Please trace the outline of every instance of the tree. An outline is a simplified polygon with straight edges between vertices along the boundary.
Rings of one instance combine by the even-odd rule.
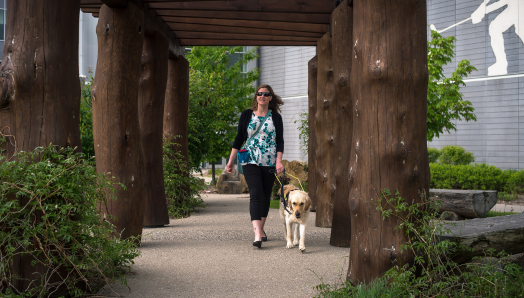
[[[463,79],[469,74],[477,70],[468,60],[463,60],[458,63],[457,67],[450,77],[446,78],[444,74],[443,66],[452,61],[455,55],[454,50],[454,42],[456,38],[452,36],[445,38],[435,31],[431,31],[431,39],[428,43],[428,70],[429,76],[427,96],[428,101],[427,118],[427,140],[430,141],[445,131],[449,132],[457,130],[453,120],[477,121],[477,117],[473,114],[474,109],[470,101],[463,100],[463,96],[460,90],[461,86],[465,86]]]
[[[246,73],[242,73],[243,65],[257,58],[256,49],[251,50],[242,55],[234,64],[231,60],[232,55],[241,51],[243,47],[193,47],[190,53],[186,57],[190,64],[190,78],[188,132],[190,159],[192,163],[192,168],[197,168],[204,161],[213,163],[213,185],[214,183],[214,163],[220,158],[229,156],[232,143],[236,134],[236,124],[240,113],[251,105],[253,95],[256,90],[254,83],[258,77],[258,70],[254,69]]]
[[[93,132],[92,127],[93,123],[92,118],[92,103],[91,94],[92,84],[94,79],[92,70],[89,67],[88,75],[85,82],[82,86],[81,93],[80,118],[80,134],[83,151],[84,155],[88,157],[94,156],[94,151]]]

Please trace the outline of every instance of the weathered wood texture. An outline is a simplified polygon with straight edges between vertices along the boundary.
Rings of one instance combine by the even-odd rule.
[[[333,74],[331,37],[330,33],[326,33],[318,42],[317,47],[318,64],[317,83],[317,107],[315,115],[314,126],[317,146],[315,152],[315,174],[316,184],[315,195],[317,200],[316,217],[316,226],[321,227],[331,227],[333,215],[333,201],[336,188],[335,173],[338,161],[338,157],[335,152],[335,145],[338,128],[335,119],[335,88]]]
[[[78,147],[77,151],[81,151],[79,124],[80,96],[80,87],[78,75],[79,9],[80,1],[62,0],[39,1],[35,0],[8,0],[6,4],[8,8],[4,52],[0,69],[0,129],[2,133],[12,135],[7,138],[6,153],[10,158],[17,151],[31,151],[40,146],[57,145],[63,147]],[[61,278],[69,273],[66,269],[44,267],[37,259],[27,255],[18,255],[13,260],[9,269],[11,275],[19,277],[12,280],[10,285],[15,292],[24,292],[42,284],[55,284],[48,290],[55,291],[50,297],[56,297],[67,294],[67,289]],[[19,198],[19,205],[24,206],[27,202],[27,198]],[[43,214],[37,212],[34,219],[37,224]],[[0,285],[0,292],[5,291],[4,285]],[[36,239],[28,239],[36,245]],[[36,265],[32,266],[33,260]]]
[[[30,151],[39,146],[48,146],[51,142],[55,145],[81,148],[79,125],[80,89],[78,74],[78,44],[79,36],[78,29],[79,23],[78,19],[79,1],[53,0],[49,3],[35,0],[24,0],[22,1],[7,1],[8,7],[6,41],[1,65],[0,116],[0,127],[3,133],[9,133],[16,138],[17,150]],[[8,146],[8,156],[14,153],[14,146]],[[14,139],[10,137],[8,143],[15,144]],[[75,18],[70,14],[76,14]]]
[[[100,17],[96,30],[98,38],[98,54],[97,69],[92,90],[93,114],[93,130],[97,171],[115,177],[114,181],[124,184],[127,189],[117,186],[115,193],[117,200],[109,199],[105,204],[101,204],[102,211],[117,218],[113,221],[118,232],[122,232],[122,238],[142,235],[145,201],[145,190],[146,184],[144,178],[140,131],[138,116],[138,89],[140,74],[140,64],[142,53],[144,35],[143,14],[136,6],[130,4],[125,8],[110,8],[104,5],[100,11]]]
[[[185,58],[181,57],[177,59],[169,59],[168,66],[168,80],[166,90],[164,115],[163,119],[164,123],[163,129],[164,137],[170,138],[180,136],[174,140],[179,146],[175,149],[184,156],[185,160],[189,162],[188,143],[188,129],[187,125],[189,109],[189,63]],[[190,175],[187,171],[184,175]]]
[[[308,104],[309,108],[308,113],[309,137],[308,144],[308,189],[309,195],[312,201],[311,211],[316,211],[317,202],[316,195],[316,175],[315,168],[316,164],[315,157],[315,152],[317,147],[315,133],[315,127],[314,127],[317,103],[317,86],[318,56],[314,56],[308,63]]]
[[[457,263],[462,263],[467,261],[476,256],[485,256],[489,249],[494,249],[496,253],[504,251],[509,254],[516,254],[524,252],[524,214],[513,215],[494,217],[456,222],[452,225],[445,225],[446,228],[450,230],[449,234],[442,235],[439,239],[444,240],[458,241],[464,247],[450,257]]]
[[[336,126],[334,139],[335,149],[337,160],[335,164],[336,168],[335,174],[336,188],[335,194],[333,200],[333,217],[330,244],[334,246],[349,247],[351,238],[351,221],[349,205],[349,188],[350,184],[348,180],[350,150],[351,146],[352,126],[352,103],[350,85],[352,55],[348,50],[352,45],[353,9],[348,6],[346,1],[337,7],[333,13],[332,41],[333,61],[333,71],[335,87],[334,116],[334,126]]]
[[[381,276],[395,264],[412,264],[414,256],[407,252],[400,254],[399,249],[407,240],[402,231],[393,231],[398,221],[393,217],[382,220],[381,215],[370,200],[377,200],[377,191],[387,189],[394,193],[397,189],[409,205],[421,201],[421,195],[429,195],[429,169],[427,157],[426,127],[427,91],[427,48],[426,0],[397,1],[375,0],[375,1],[354,1],[353,44],[348,51],[352,57],[351,89],[353,101],[353,125],[352,148],[350,159],[350,180],[352,184],[350,191],[351,224],[352,230],[350,254],[350,265],[347,278],[355,283],[362,282],[368,283]],[[392,262],[389,249],[394,247],[399,257]]]
[[[138,111],[140,127],[141,142],[144,164],[146,188],[146,199],[144,215],[144,226],[159,226],[169,224],[169,220],[164,183],[163,166],[163,123],[164,107],[167,79],[169,48],[168,41],[159,32],[152,35],[145,35],[142,56],[138,101],[139,108]]]
[[[449,211],[454,212],[466,218],[484,218],[487,214],[495,205],[497,201],[497,191],[466,190],[438,189],[430,189],[430,199],[441,202],[439,209],[440,212]]]

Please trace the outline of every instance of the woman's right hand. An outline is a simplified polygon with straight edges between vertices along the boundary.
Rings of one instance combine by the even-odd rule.
[[[232,173],[233,169],[233,165],[234,166],[232,162],[231,163],[231,159],[226,166],[226,170],[228,173]]]

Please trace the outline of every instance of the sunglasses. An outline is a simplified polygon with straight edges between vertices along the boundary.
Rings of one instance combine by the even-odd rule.
[[[269,92],[257,92],[256,95],[259,96],[263,96],[267,97],[271,96],[271,93]]]

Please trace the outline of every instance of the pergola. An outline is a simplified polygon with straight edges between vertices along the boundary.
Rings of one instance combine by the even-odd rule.
[[[384,273],[397,261],[403,264],[414,262],[411,252],[392,254],[391,247],[399,248],[407,239],[403,232],[395,231],[395,218],[383,220],[371,201],[381,189],[398,190],[408,203],[420,202],[421,196],[428,193],[429,183],[426,136],[427,57],[426,0],[354,0],[207,0],[8,0],[7,32],[0,78],[0,123],[16,140],[17,148],[8,147],[7,155],[12,155],[18,150],[28,151],[51,144],[81,148],[79,127],[80,88],[78,82],[78,15],[79,10],[97,16],[98,60],[92,92],[94,144],[98,173],[108,173],[128,189],[116,189],[117,201],[110,200],[99,208],[117,218],[114,223],[125,238],[142,235],[142,227],[168,224],[162,167],[162,137],[180,135],[181,151],[187,158],[187,129],[189,86],[189,65],[184,56],[184,46],[218,45],[317,46],[317,54],[309,63],[309,191],[316,204],[316,226],[332,227],[331,245],[350,246],[350,264],[347,276],[355,282],[369,282]],[[19,276],[29,276],[31,269],[20,265]],[[26,264],[31,260],[20,260],[21,264]]]

